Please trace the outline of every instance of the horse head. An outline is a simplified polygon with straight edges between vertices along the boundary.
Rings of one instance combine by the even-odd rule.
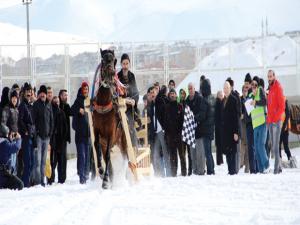
[[[113,82],[113,78],[115,75],[116,71],[115,67],[117,62],[117,60],[115,57],[114,51],[112,50],[104,50],[100,49],[101,55],[101,80],[105,82],[105,83],[109,85]]]

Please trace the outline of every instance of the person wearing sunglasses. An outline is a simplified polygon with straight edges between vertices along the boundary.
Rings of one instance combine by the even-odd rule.
[[[251,112],[252,123],[254,131],[254,146],[256,153],[257,156],[256,161],[257,159],[258,172],[263,173],[267,173],[269,170],[269,161],[266,152],[265,146],[267,134],[266,117],[265,113],[266,111],[266,98],[265,93],[262,87],[260,85],[259,87],[260,79],[256,76],[255,76],[252,81],[251,85],[252,89],[252,99],[253,99],[251,103],[254,107],[254,108]]]

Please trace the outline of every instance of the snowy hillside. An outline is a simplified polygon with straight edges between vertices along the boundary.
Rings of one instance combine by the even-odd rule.
[[[4,190],[0,190],[0,197],[1,201],[0,208],[1,215],[0,220],[0,225],[34,225],[39,224],[52,225],[67,224],[80,225],[85,224],[110,225],[152,225],[219,224],[230,224],[234,225],[257,224],[271,225],[300,224],[300,169],[285,169],[281,175],[266,174],[250,175],[242,172],[235,176],[228,176],[226,165],[216,166],[216,176],[197,176],[170,178],[156,178],[152,177],[140,181],[140,183],[133,186],[119,184],[112,190],[103,191],[99,180],[79,186],[76,171],[76,160],[70,160],[68,164],[68,174],[67,183],[63,185],[56,184],[45,188],[39,186],[24,190],[20,192]],[[300,149],[291,150],[300,163]]]
[[[294,75],[296,70],[297,49],[297,45],[296,41],[287,36],[280,37],[270,36],[263,39],[249,40],[228,43],[218,48],[212,53],[201,61],[195,69],[195,72],[190,73],[181,83],[178,88],[186,87],[189,82],[193,82],[198,90],[199,84],[199,79],[201,74],[205,74],[212,81],[212,92],[214,93],[222,89],[225,79],[230,75],[236,82],[236,89],[240,90],[243,83],[245,74],[249,71],[252,75],[256,75],[266,77],[266,74],[263,74],[263,64],[270,68],[275,67],[275,70],[280,75]],[[285,67],[276,69],[279,66],[285,66]],[[234,68],[234,70],[230,72],[230,68]]]
[[[30,33],[31,43],[34,44],[55,44],[70,43],[68,44],[75,43],[81,43],[92,42],[88,39],[80,36],[57,32],[53,32],[41,30],[36,30],[32,29]],[[6,23],[0,22],[0,29],[1,33],[0,38],[0,45],[26,45],[27,41],[26,29]],[[3,47],[1,53],[2,56],[6,57],[10,57],[15,60],[19,60],[21,58],[26,57],[26,46],[24,48],[18,47],[13,48]],[[42,50],[38,52],[39,56],[43,58],[51,57],[50,56],[55,53],[58,54],[62,54],[64,49],[60,46],[45,46]],[[78,49],[76,53],[77,54],[80,52],[89,51],[88,46],[83,46],[82,49]]]

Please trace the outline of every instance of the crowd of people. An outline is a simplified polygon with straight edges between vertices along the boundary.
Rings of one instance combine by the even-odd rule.
[[[281,158],[281,145],[284,144],[284,149],[290,161],[291,154],[288,144],[289,126],[289,113],[288,102],[285,97],[281,86],[273,70],[268,70],[268,87],[265,91],[264,80],[256,76],[252,77],[248,72],[245,77],[241,95],[234,88],[234,81],[229,77],[224,83],[223,90],[219,91],[214,98],[211,92],[211,82],[204,75],[200,77],[200,87],[198,91],[193,83],[189,83],[187,89],[180,89],[177,97],[174,80],[170,80],[168,87],[164,85],[160,86],[156,83],[148,89],[148,93],[144,97],[144,106],[150,118],[149,135],[154,172],[156,176],[177,176],[178,158],[180,159],[181,171],[182,176],[194,174],[199,175],[215,175],[215,161],[217,165],[223,164],[223,155],[225,155],[228,168],[228,174],[232,175],[237,174],[244,166],[245,173],[271,173],[269,160],[272,154],[275,158],[274,174],[282,173]],[[195,124],[194,130],[195,134],[195,147],[183,141],[184,117],[187,107],[193,112]],[[215,139],[216,159],[212,156],[212,143]]]
[[[177,176],[179,157],[181,175],[215,175],[215,159],[217,165],[221,165],[225,154],[230,175],[237,174],[241,168],[245,166],[245,172],[256,173],[270,173],[269,159],[272,152],[275,157],[274,174],[282,173],[280,143],[283,142],[285,151],[290,160],[291,155],[288,145],[288,107],[280,84],[273,70],[268,71],[268,87],[265,91],[264,80],[256,76],[252,78],[250,74],[246,74],[241,96],[234,88],[234,82],[230,77],[225,81],[223,90],[218,92],[216,98],[211,92],[211,84],[208,78],[201,76],[199,91],[191,82],[186,89],[180,89],[177,94],[174,80],[170,80],[168,86],[161,85],[157,82],[152,85],[144,96],[144,108],[141,116],[138,107],[139,93],[134,74],[129,70],[130,60],[128,54],[123,54],[121,60],[122,69],[118,74],[118,78],[127,88],[128,105],[126,114],[128,119],[133,147],[137,149],[139,144],[134,124],[136,120],[141,125],[140,118],[146,111],[149,118],[148,135],[151,151],[151,158],[155,176]],[[55,172],[57,167],[57,183],[65,183],[67,176],[67,143],[71,143],[71,125],[75,132],[75,141],[77,152],[77,172],[80,184],[85,184],[91,170],[91,146],[89,125],[87,115],[84,109],[84,101],[89,95],[89,86],[87,82],[83,82],[79,88],[75,102],[70,106],[68,102],[68,90],[62,89],[55,97],[52,88],[41,85],[38,91],[28,83],[21,85],[15,84],[10,88],[5,86],[2,91],[0,106],[0,188],[20,189],[37,185],[50,185],[56,181]],[[192,131],[194,135],[194,145],[183,141],[182,133],[185,121],[185,115],[188,110],[192,112],[195,126]],[[50,154],[51,176],[45,177],[47,154]],[[216,153],[216,160],[212,153],[212,143],[215,139]]]

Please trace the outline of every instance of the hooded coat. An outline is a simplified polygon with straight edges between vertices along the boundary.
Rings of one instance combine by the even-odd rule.
[[[80,87],[77,94],[77,97],[74,103],[71,107],[71,111],[73,116],[72,127],[75,132],[75,142],[77,143],[83,141],[88,141],[88,140],[90,136],[88,118],[87,113],[83,113],[85,114],[83,115],[79,112],[81,107],[83,110],[84,108],[84,100],[85,98],[82,93],[82,89]]]
[[[216,101],[215,97],[211,94],[211,85],[209,80],[207,79],[206,79],[202,81],[201,90],[202,95],[204,100],[206,101],[207,107],[206,119],[202,123],[200,132],[202,136],[206,137],[212,140],[214,139],[214,135],[215,115],[215,109]]]

